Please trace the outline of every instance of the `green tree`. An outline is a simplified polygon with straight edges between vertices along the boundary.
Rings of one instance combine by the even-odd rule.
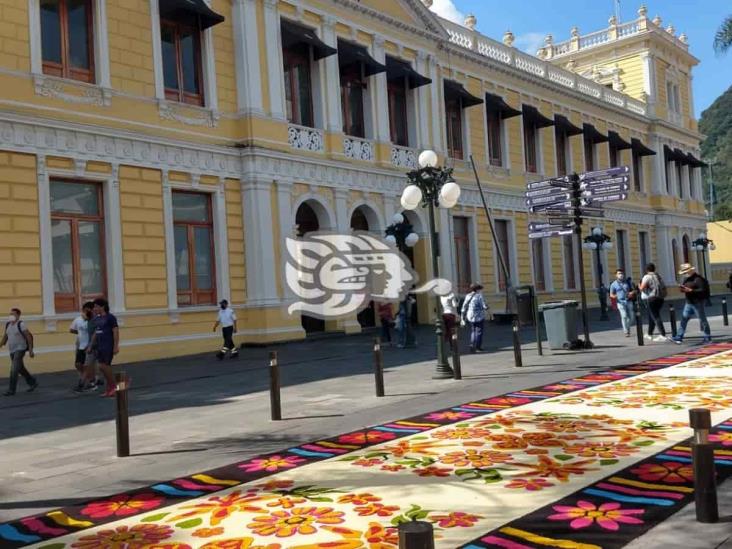
[[[701,146],[702,158],[712,167],[708,170],[704,168],[705,189],[705,198],[710,199],[709,176],[713,173],[714,187],[714,212],[716,220],[732,219],[732,86],[727,91],[714,101],[712,105],[702,113],[699,124],[700,132],[706,136]],[[710,204],[707,208],[712,209]]]
[[[719,28],[715,36],[714,43],[714,49],[719,53],[726,53],[732,46],[732,15],[725,19]]]

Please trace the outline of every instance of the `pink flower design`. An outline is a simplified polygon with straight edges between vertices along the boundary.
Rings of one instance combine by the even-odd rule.
[[[598,507],[589,501],[579,500],[575,506],[554,505],[553,509],[559,513],[548,516],[548,520],[561,521],[570,521],[570,527],[576,530],[586,528],[596,522],[602,529],[613,531],[619,530],[621,524],[644,524],[642,520],[631,515],[641,515],[646,511],[642,509],[621,509],[620,503],[603,503]]]
[[[368,431],[361,431],[343,435],[339,437],[338,441],[342,443],[362,445],[383,442],[395,439],[396,433],[373,430]]]
[[[150,492],[147,492],[133,495],[125,494],[116,495],[106,500],[91,502],[82,509],[81,514],[97,519],[112,516],[127,516],[156,508],[164,501],[163,497]]]
[[[466,412],[461,412],[447,411],[445,412],[435,412],[425,416],[425,419],[442,421],[440,420],[456,420],[469,419],[476,415]]]
[[[261,471],[274,472],[283,469],[293,468],[306,461],[304,458],[293,456],[286,456],[275,455],[264,458],[258,458],[239,465],[238,467],[248,472],[254,472]]]
[[[531,491],[537,491],[553,486],[554,484],[544,479],[540,478],[534,479],[517,479],[513,480],[506,485],[506,488],[515,489],[525,489]]]

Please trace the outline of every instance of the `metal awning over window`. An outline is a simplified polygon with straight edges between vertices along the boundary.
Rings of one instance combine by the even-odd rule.
[[[568,118],[562,115],[556,114],[554,117],[555,125],[558,130],[562,131],[568,136],[572,136],[579,135],[583,133],[583,129],[579,127],[574,125]]]
[[[211,9],[203,0],[159,0],[159,9],[160,17],[164,19],[182,22],[188,22],[192,24],[198,23],[201,29],[206,29],[223,22],[225,18]]]
[[[708,164],[701,160],[696,158],[693,154],[689,153],[685,156],[687,156],[688,162],[691,167],[695,168],[706,167]]]
[[[543,128],[552,126],[555,124],[554,120],[546,117],[539,111],[537,107],[532,106],[523,104],[522,107],[522,113],[525,121],[534,123],[537,128]]]
[[[667,145],[664,145],[664,157],[667,162],[672,161],[676,162],[683,165],[688,163],[688,159],[686,155],[679,149],[673,149]]]
[[[463,85],[455,81],[444,79],[444,87],[445,99],[460,99],[463,108],[466,108],[478,105],[484,103],[483,99],[474,96],[467,91]]]
[[[687,154],[680,150],[681,149],[676,148],[674,151],[676,157],[678,162],[682,165],[688,165],[690,162],[688,157]]]
[[[617,132],[613,131],[609,131],[608,134],[609,144],[617,150],[624,150],[633,148],[632,144],[624,140]]]
[[[586,139],[594,144],[609,142],[609,137],[603,134],[596,129],[594,125],[586,123],[583,123],[583,132]]]
[[[499,112],[502,119],[505,119],[521,115],[522,112],[510,106],[501,96],[493,94],[485,93],[485,99],[486,107],[487,109]]]
[[[391,80],[399,78],[406,78],[410,89],[414,89],[432,83],[431,79],[426,77],[415,71],[409,63],[389,56],[387,56],[386,61],[387,79]]]
[[[633,151],[639,156],[647,156],[656,155],[657,153],[642,143],[639,139],[635,138],[631,138],[631,143]]]
[[[370,76],[387,71],[386,65],[380,63],[371,56],[365,46],[342,40],[338,40],[339,67],[344,67],[359,63],[363,64],[365,76]]]
[[[314,60],[319,60],[337,53],[337,49],[327,45],[319,38],[313,29],[282,19],[281,23],[282,41],[283,47],[289,48],[301,45],[308,47],[312,47]]]

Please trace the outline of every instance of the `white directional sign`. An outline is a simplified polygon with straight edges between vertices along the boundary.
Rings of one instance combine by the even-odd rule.
[[[589,187],[583,192],[583,196],[596,196],[606,194],[620,193],[629,191],[630,186],[626,183],[618,184],[598,186],[593,186]]]
[[[532,232],[554,230],[574,229],[575,225],[570,219],[565,222],[560,223],[550,222],[529,222],[529,231]]]
[[[528,236],[530,239],[545,238],[549,237],[558,236],[570,235],[574,233],[574,228],[569,228],[567,229],[557,229],[541,231],[534,232],[530,232]]]
[[[585,205],[608,202],[619,201],[626,200],[628,196],[626,193],[617,193],[613,194],[606,194],[594,196],[587,198],[582,198],[582,204]]]
[[[628,166],[622,166],[624,167],[619,167],[583,173],[579,175],[580,182],[591,180],[596,180],[607,179],[629,174],[630,170]]]
[[[568,200],[566,201],[558,202],[554,202],[547,204],[532,206],[529,207],[529,210],[533,213],[542,212],[540,211],[559,210],[565,212],[573,207],[573,200]]]
[[[559,195],[566,194],[567,190],[563,188],[551,187],[532,190],[528,190],[524,193],[526,198],[531,198],[547,196],[554,195]]]
[[[533,190],[549,188],[553,187],[552,183],[561,182],[565,184],[569,183],[568,179],[565,177],[561,178],[557,178],[540,181],[536,182],[532,182],[527,184],[527,190]]]
[[[526,204],[530,206],[537,206],[556,203],[566,201],[572,199],[572,193],[566,193],[554,194],[543,196],[531,197],[526,199]]]
[[[600,207],[594,207],[584,206],[580,208],[580,213],[582,217],[593,217],[604,218],[604,210]]]

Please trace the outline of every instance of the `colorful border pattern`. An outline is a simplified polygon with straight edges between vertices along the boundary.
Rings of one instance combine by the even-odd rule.
[[[694,496],[685,472],[690,459],[688,443],[677,445],[553,504],[512,522],[465,546],[471,548],[498,547],[517,549],[549,546],[592,549],[602,535],[602,548],[622,546],[674,512]],[[360,451],[388,440],[394,440],[461,421],[461,412],[468,412],[475,416],[485,415],[635,376],[730,350],[732,343],[716,343],[671,356],[574,378],[556,383],[510,393],[400,420],[266,454],[216,469],[133,490],[113,497],[132,500],[148,498],[153,493],[159,508],[177,504],[241,484],[252,482],[271,475],[275,472],[246,466],[274,456],[288,461],[290,470],[345,454]],[[12,548],[43,542],[116,521],[120,517],[91,518],[81,512],[96,502],[91,501],[0,524],[0,547]],[[604,525],[623,524],[622,535],[613,535],[619,544],[609,544],[607,529],[596,528],[598,521],[580,528],[588,520],[582,520],[582,511],[589,511],[595,519],[602,511],[611,518]],[[629,524],[637,513],[624,513],[618,502],[646,505],[642,525]],[[661,470],[650,470],[658,465],[669,470],[668,487],[662,481],[646,482],[643,475],[649,478],[662,474]],[[718,457],[719,466],[732,465],[732,451],[722,450]],[[553,526],[550,538],[531,534],[540,521],[543,532],[549,523]],[[128,517],[148,512],[149,508],[142,504],[139,509],[129,509]],[[684,481],[674,484],[672,473],[681,467]],[[719,425],[718,432],[732,431],[732,420]],[[730,467],[721,467],[720,481],[732,472]],[[548,519],[549,515],[573,517],[572,520]]]

